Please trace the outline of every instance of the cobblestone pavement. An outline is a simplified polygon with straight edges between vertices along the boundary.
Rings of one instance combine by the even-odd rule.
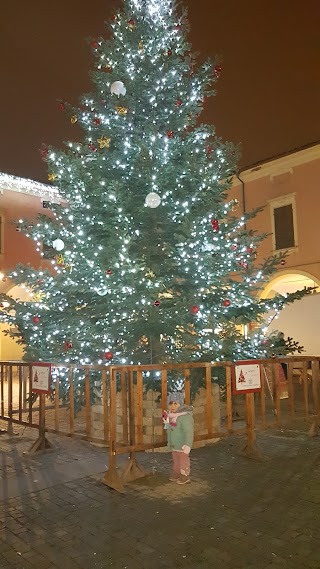
[[[56,452],[49,455],[36,457],[30,465],[48,479],[47,487],[32,492],[21,483],[28,474],[30,463],[13,439],[1,434],[0,445],[2,458],[1,485],[8,481],[5,457],[9,460],[15,451],[13,466],[23,468],[15,474],[22,491],[0,502],[0,569],[159,569],[163,568],[232,569],[320,568],[320,471],[319,438],[309,439],[302,430],[290,431],[269,431],[259,436],[260,449],[268,459],[264,462],[250,461],[239,454],[245,440],[239,437],[230,437],[212,446],[192,452],[193,478],[191,485],[181,487],[168,481],[169,455],[157,453],[146,454],[141,458],[153,474],[127,487],[127,494],[120,495],[101,484],[101,472],[106,453],[83,442],[64,440]],[[50,477],[50,471],[56,467],[56,460],[66,469],[65,482]],[[83,476],[77,465],[86,460],[92,465],[91,476]],[[20,441],[21,448],[29,443]]]

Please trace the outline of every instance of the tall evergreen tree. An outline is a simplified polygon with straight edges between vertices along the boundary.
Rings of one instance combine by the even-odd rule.
[[[221,360],[265,356],[268,348],[258,330],[245,339],[240,328],[250,322],[261,323],[270,307],[277,310],[305,293],[301,292],[268,300],[259,300],[259,291],[281,261],[281,255],[271,257],[258,267],[255,260],[257,248],[264,237],[246,229],[247,223],[257,212],[240,215],[236,200],[228,200],[227,194],[237,167],[237,148],[216,138],[213,126],[200,124],[199,116],[207,98],[214,95],[214,87],[221,72],[220,61],[198,63],[186,38],[189,30],[186,13],[179,10],[174,0],[124,0],[122,8],[110,22],[108,39],[95,39],[90,42],[96,61],[92,77],[94,88],[92,93],[83,96],[78,109],[61,101],[60,105],[83,130],[82,142],[69,142],[64,151],[43,146],[42,157],[48,162],[49,180],[57,186],[62,199],[61,205],[50,204],[51,213],[40,215],[35,222],[20,220],[20,228],[36,245],[43,258],[51,257],[46,269],[36,270],[32,267],[19,265],[9,275],[17,285],[24,283],[33,294],[34,302],[15,302],[9,296],[1,295],[5,306],[0,317],[19,330],[9,333],[25,346],[25,359],[85,363],[148,363],[196,360]]]

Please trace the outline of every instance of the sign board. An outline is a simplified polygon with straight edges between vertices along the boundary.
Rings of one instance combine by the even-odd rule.
[[[261,367],[260,363],[254,360],[247,360],[245,361],[239,361],[234,363],[233,370],[233,390],[234,394],[260,392],[261,388]]]
[[[32,366],[32,391],[36,393],[40,393],[49,394],[51,390],[51,364],[45,363],[33,363]]]

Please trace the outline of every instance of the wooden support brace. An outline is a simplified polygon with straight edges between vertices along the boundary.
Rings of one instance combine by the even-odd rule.
[[[125,489],[122,482],[121,478],[114,462],[109,467],[105,474],[104,478],[102,479],[102,483],[112,489],[117,491],[118,492],[123,494],[125,493]]]
[[[42,452],[55,450],[55,448],[53,444],[47,439],[45,435],[40,435],[36,441],[35,441],[31,447],[28,452],[29,455]]]
[[[52,443],[46,438],[45,417],[45,394],[41,393],[39,396],[39,436],[37,440],[33,444],[27,454],[33,454],[41,452],[49,451],[53,451],[54,447]]]
[[[123,483],[132,482],[141,478],[148,476],[148,474],[143,468],[136,460],[135,453],[131,453],[128,462],[121,475],[121,479]]]
[[[312,425],[308,433],[308,434],[310,437],[314,437],[319,435],[319,428],[320,418],[320,414],[316,415],[315,414],[314,419]]]

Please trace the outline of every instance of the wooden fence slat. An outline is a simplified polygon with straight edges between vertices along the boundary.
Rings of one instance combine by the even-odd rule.
[[[135,415],[134,394],[133,373],[134,372],[130,370],[128,374],[128,378],[129,386],[128,393],[129,415],[129,421],[130,445],[135,445],[136,441],[135,420]]]
[[[287,367],[288,371],[288,384],[289,404],[290,412],[291,416],[294,416],[295,411],[294,398],[294,394],[293,373],[293,363],[290,362]],[[280,363],[279,366],[281,365]]]
[[[28,374],[29,394],[29,403],[28,416],[29,424],[32,425],[33,423],[33,414],[32,395],[33,397],[32,388],[32,367],[30,364],[28,367],[29,372]]]
[[[128,445],[128,435],[129,437],[128,428],[128,412],[127,389],[126,374],[125,370],[121,370],[120,375],[121,393],[122,415],[123,437],[123,442]]]
[[[227,414],[227,428],[229,432],[231,432],[233,427],[233,420],[232,415],[233,411],[232,406],[232,369],[230,365],[226,366],[226,392]]]
[[[167,380],[167,370],[165,369],[161,371],[161,404],[162,412],[166,411],[168,407],[168,403],[167,401],[168,397]]]
[[[191,395],[190,376],[190,371],[189,369],[185,369],[184,372],[184,383],[185,401],[186,405],[191,405]]]
[[[319,415],[320,408],[319,401],[319,361],[313,359],[312,364],[312,389],[313,397],[314,413],[315,415]]]
[[[57,375],[55,382],[55,401],[54,420],[55,428],[58,432],[59,428],[59,406],[60,402],[59,385],[59,376]]]
[[[262,366],[260,366],[261,382],[260,400],[261,418],[261,423],[262,429],[266,429],[266,408],[265,387],[265,379]]]
[[[273,387],[273,389],[275,402],[276,422],[279,427],[281,424],[281,410],[280,389],[278,373],[278,363],[274,362],[272,364]]]
[[[136,414],[137,440],[138,445],[143,442],[143,377],[141,369],[137,371],[136,399]]]
[[[1,367],[1,416],[4,417],[5,413],[5,408],[4,401],[5,403],[4,396],[4,365],[2,362]]]
[[[75,408],[74,401],[74,394],[73,373],[73,367],[70,367],[69,372],[69,414],[70,434],[74,434],[74,419],[75,411],[74,406]]]
[[[19,407],[18,414],[20,422],[22,420],[23,394],[23,386],[22,371],[22,367],[20,366],[17,367],[18,371],[19,395],[18,393],[19,401]]]
[[[91,436],[91,406],[90,385],[90,372],[88,367],[86,365],[85,370],[85,406],[86,428],[86,432],[87,436]]]
[[[107,374],[107,370],[103,368],[102,373],[102,391],[103,411],[103,415],[104,435],[104,439],[106,443],[109,439],[109,423],[108,402],[108,395]]]
[[[309,413],[309,409],[308,390],[308,373],[307,362],[303,362],[303,373],[302,377],[303,385],[304,407],[304,413],[305,417],[308,417]]]
[[[211,370],[211,366],[207,364],[205,373],[206,375],[206,422],[207,430],[209,435],[213,433],[213,427],[212,404],[212,391]]]

